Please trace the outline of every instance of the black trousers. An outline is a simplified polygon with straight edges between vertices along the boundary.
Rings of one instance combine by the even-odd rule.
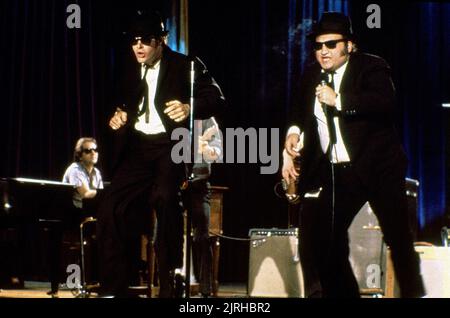
[[[335,175],[335,189],[334,214],[332,207],[331,166],[324,156],[318,176],[322,190],[318,198],[305,198],[301,207],[300,216],[300,238],[299,251],[301,257],[307,295],[321,295],[325,297],[348,298],[359,297],[359,289],[349,261],[349,248],[348,229],[361,207],[368,201],[379,221],[386,243],[391,249],[394,268],[401,292],[401,297],[419,297],[424,295],[424,288],[420,273],[420,264],[418,256],[414,249],[412,235],[409,227],[406,195],[405,190],[405,177],[406,167],[400,167],[393,162],[385,164],[380,171],[374,171],[370,184],[363,184],[357,174],[353,166],[349,164],[340,164],[334,165]]]
[[[132,136],[129,146],[128,152],[116,172],[109,187],[105,193],[98,212],[97,230],[99,253],[100,279],[102,293],[115,295],[119,297],[126,297],[128,287],[133,278],[132,276],[136,253],[134,248],[129,248],[133,243],[138,241],[139,235],[151,232],[151,210],[155,209],[157,217],[156,242],[155,247],[158,265],[160,282],[160,297],[170,297],[172,293],[172,286],[170,272],[183,265],[183,219],[179,193],[180,185],[185,174],[184,165],[175,165],[171,158],[171,144],[169,138],[166,134],[146,136],[136,132]]]
[[[194,232],[193,243],[194,272],[199,281],[200,287],[200,292],[204,295],[210,295],[212,288],[212,278],[213,274],[212,261],[212,247],[209,238],[210,208],[210,196],[209,183],[205,180],[198,180],[192,183],[192,188],[190,192],[191,197],[192,217],[192,223]]]

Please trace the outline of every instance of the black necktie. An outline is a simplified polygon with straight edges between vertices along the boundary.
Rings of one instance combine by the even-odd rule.
[[[336,117],[337,110],[335,107],[331,107],[327,105],[325,105],[326,110],[325,115],[326,113],[327,120],[329,127],[329,132],[330,142],[328,151],[337,141],[336,130],[334,120],[335,115]],[[334,74],[335,72],[331,71],[333,72],[327,72],[327,85],[333,89],[334,90],[335,89],[334,84]]]
[[[138,115],[139,117],[145,113],[145,122],[149,124],[149,117],[150,113],[148,97],[149,91],[148,85],[146,80],[146,76],[149,68],[149,66],[145,64],[144,66],[145,70],[143,77],[141,81],[142,89],[143,101],[143,105],[141,111],[139,111]]]
[[[336,72],[334,71],[332,71],[328,73],[329,75],[329,86],[334,90],[335,90],[334,81],[334,75]]]

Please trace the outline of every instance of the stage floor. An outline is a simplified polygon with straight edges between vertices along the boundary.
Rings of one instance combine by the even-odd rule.
[[[30,282],[26,281],[24,289],[0,289],[0,298],[17,298],[42,299],[55,298],[46,294],[50,289],[50,283],[44,282]],[[223,284],[219,286],[218,298],[224,298],[247,297],[247,288],[245,284],[237,284]],[[58,293],[57,298],[66,299],[77,298],[77,292],[66,289],[68,288],[61,287]],[[153,290],[153,295],[157,295],[158,291],[157,286]],[[96,294],[91,294],[90,298],[96,298]],[[190,297],[194,298],[199,297],[199,295],[193,295]],[[145,298],[147,297],[143,296],[141,297]]]

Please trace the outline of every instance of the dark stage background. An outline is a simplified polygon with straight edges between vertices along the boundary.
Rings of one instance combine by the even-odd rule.
[[[420,239],[437,242],[441,226],[447,225],[449,162],[448,156],[449,114],[440,104],[450,102],[449,75],[450,4],[442,2],[396,1],[314,1],[310,0],[210,1],[189,1],[189,50],[202,58],[223,90],[228,102],[228,109],[218,119],[222,128],[280,128],[280,149],[285,131],[284,125],[293,82],[310,58],[310,49],[304,37],[314,19],[318,19],[323,11],[336,10],[351,14],[361,50],[383,56],[391,65],[399,100],[398,124],[410,162],[408,177],[420,180],[418,219],[420,226]],[[0,5],[0,79],[2,124],[0,128],[1,142],[0,177],[26,177],[59,180],[72,157],[74,142],[81,136],[91,135],[97,138],[101,149],[99,165],[108,181],[111,172],[107,161],[112,145],[107,123],[114,109],[111,102],[120,67],[130,56],[119,35],[130,11],[137,7],[156,8],[166,16],[175,19],[172,1],[128,1],[1,0]],[[231,187],[225,198],[224,231],[226,235],[246,238],[250,228],[287,227],[287,204],[274,194],[273,188],[280,179],[280,175],[260,175],[260,164],[220,164],[213,167],[212,184]],[[222,240],[220,278],[222,282],[246,281],[248,268],[248,242]],[[81,7],[81,29],[69,29],[66,25],[66,7],[75,2]],[[366,8],[372,2],[381,7],[381,29],[368,29]]]

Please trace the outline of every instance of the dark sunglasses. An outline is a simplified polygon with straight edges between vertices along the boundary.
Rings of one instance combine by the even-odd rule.
[[[336,48],[337,43],[347,41],[347,39],[339,39],[337,40],[331,40],[324,42],[314,42],[313,44],[314,50],[316,50],[317,51],[322,49],[323,45],[325,45],[328,49],[332,49]]]
[[[131,39],[131,45],[133,46],[138,44],[139,40],[140,40],[142,44],[149,46],[150,46],[153,40],[156,40],[156,37],[152,35],[148,35],[150,36],[135,37]]]
[[[88,149],[82,149],[82,153],[87,154],[89,154],[93,152],[98,153],[98,149],[96,148],[90,148]]]

